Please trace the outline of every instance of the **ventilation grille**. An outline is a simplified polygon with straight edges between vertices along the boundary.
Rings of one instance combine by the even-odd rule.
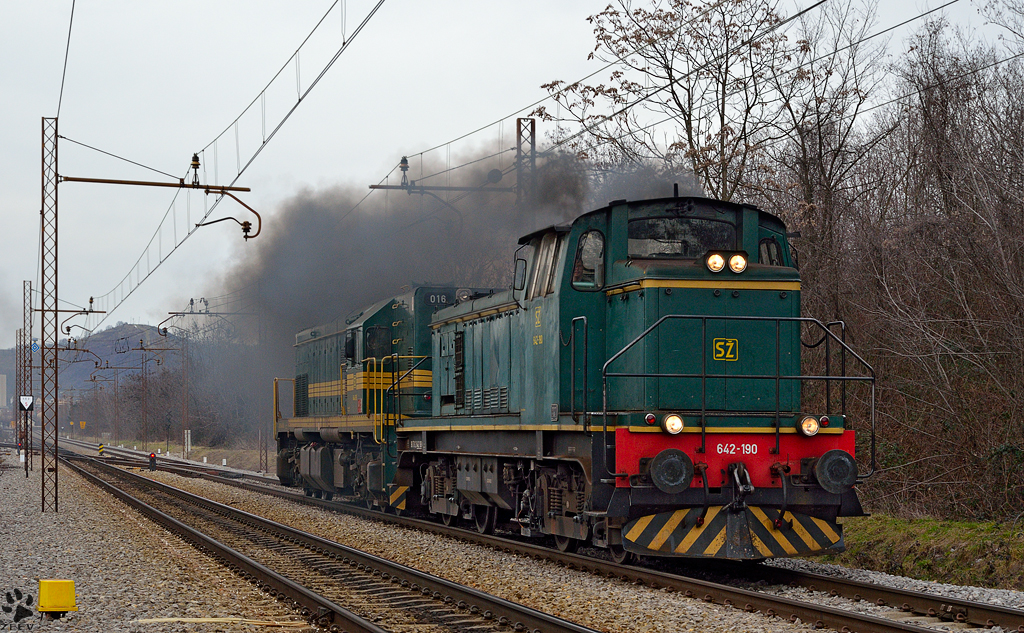
[[[465,393],[465,408],[477,411],[484,410],[496,410],[507,411],[509,404],[508,387],[495,387],[487,389],[476,389],[470,390]]]
[[[308,373],[296,376],[294,383],[294,405],[296,417],[305,417],[309,415],[308,380]]]

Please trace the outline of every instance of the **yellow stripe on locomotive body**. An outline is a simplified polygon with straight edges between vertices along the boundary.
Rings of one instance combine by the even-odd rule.
[[[756,290],[783,291],[791,292],[801,290],[801,285],[799,281],[748,281],[726,280],[691,280],[646,278],[627,285],[606,290],[605,294],[609,296],[652,288],[689,289]]]
[[[708,434],[776,434],[775,427],[707,427],[703,429],[699,427],[684,427],[681,432],[689,434],[694,433],[700,434],[702,430]],[[650,427],[630,426],[629,431],[633,433],[665,433],[660,427]],[[841,435],[847,430],[839,426],[832,428],[822,428],[817,433],[822,435]],[[795,427],[785,427],[777,430],[781,434],[794,434],[798,432]]]
[[[344,382],[346,392],[358,389],[389,389],[395,381],[394,375],[390,372],[373,372],[361,371],[357,373],[346,374]],[[432,386],[432,372],[428,370],[415,370],[410,374],[402,378],[400,388],[428,388]],[[309,384],[309,397],[337,396],[341,390],[342,380],[334,380]],[[399,375],[405,375],[403,370]]]

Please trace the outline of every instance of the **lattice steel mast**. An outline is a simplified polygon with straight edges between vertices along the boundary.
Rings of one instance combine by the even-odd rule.
[[[21,350],[22,358],[22,389],[18,395],[34,396],[32,337],[33,322],[32,301],[32,282],[26,279],[23,283],[23,326],[22,330],[23,346]],[[24,439],[26,452],[26,478],[29,469],[34,469],[32,453],[33,435],[33,415],[31,411],[24,411],[23,416]]]
[[[42,511],[58,511],[58,462],[57,458],[59,421],[58,416],[58,320],[57,298],[58,194],[57,118],[44,118],[42,120],[42,179],[41,234],[42,250],[40,295],[41,329],[41,390],[42,430],[41,447]]]

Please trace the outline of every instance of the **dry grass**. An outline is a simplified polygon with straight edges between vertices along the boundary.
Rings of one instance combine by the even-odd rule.
[[[1024,585],[1024,521],[1013,523],[947,521],[929,518],[913,519],[899,519],[877,514],[870,517],[844,519],[847,550],[843,555],[825,557],[824,561],[926,580],[984,587],[1020,590]]]

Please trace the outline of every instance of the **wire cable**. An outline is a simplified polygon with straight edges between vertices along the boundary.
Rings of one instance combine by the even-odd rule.
[[[478,133],[539,105],[561,94],[571,86],[587,80],[621,62],[627,57],[636,53],[647,46],[641,45],[587,75],[566,85],[566,87],[552,94],[546,96],[526,106],[521,108],[502,118],[443,143],[409,156],[419,156],[441,148]],[[696,16],[695,19],[700,18],[714,9],[735,0],[719,0],[718,2],[705,8],[703,12]],[[828,0],[820,0],[824,2]]]
[[[98,152],[129,163],[169,177],[173,179],[180,179],[178,177],[168,173],[117,155],[61,135],[58,135],[57,139],[62,139],[81,146]]]
[[[805,67],[827,58],[832,55],[842,52],[860,44],[885,34],[947,7],[961,0],[951,0],[933,9],[921,13],[904,21],[875,33],[806,62],[794,68],[787,70],[785,74],[797,72]],[[628,132],[618,136],[606,138],[595,144],[596,148],[621,140],[634,133]],[[543,156],[551,154],[561,145],[574,138],[578,138],[582,133],[582,131],[555,144],[550,148],[539,153]],[[636,132],[648,130],[659,126],[672,120],[676,117],[671,115],[665,118],[637,129]],[[867,112],[889,104],[911,95],[904,95],[859,111],[859,113]],[[1022,55],[1016,55],[1000,61],[1009,61]],[[845,120],[849,115],[840,118]],[[727,95],[732,96],[736,91]]]
[[[151,276],[170,255],[177,251],[198,228],[194,226],[190,227],[185,236],[170,249],[166,255],[158,253],[158,262],[154,265],[150,264],[145,276],[142,275],[141,264],[144,258],[149,262],[149,255],[155,241],[160,239],[164,223],[173,210],[181,190],[177,190],[158,227],[133,267],[113,289],[96,298],[105,304],[112,299],[113,305],[106,310],[106,314],[97,325],[101,324],[145,281]],[[295,111],[362,31],[383,5],[386,0],[378,0],[361,22],[343,42],[334,54],[307,88],[299,94],[297,99],[270,133],[263,140],[244,165],[240,165],[236,174],[229,184],[234,185],[272,139],[279,132]],[[296,51],[274,76],[265,88],[218,136],[201,150],[205,158],[205,150],[212,148],[216,159],[218,141],[236,127],[237,122],[259,101],[273,83],[297,56],[299,51],[309,40],[339,2],[336,0],[305,38]],[[220,194],[209,207],[205,209],[198,224],[202,224],[212,214],[224,197]],[[130,289],[125,293],[123,289],[126,281]],[[116,298],[119,289],[121,293],[120,301]],[[133,286],[132,282],[133,273],[136,278]]]
[[[70,46],[71,33],[72,29],[75,4],[75,0],[72,0],[72,6],[68,32],[64,64],[63,67],[60,92],[59,96],[57,112],[57,117],[59,118],[65,79]]]

